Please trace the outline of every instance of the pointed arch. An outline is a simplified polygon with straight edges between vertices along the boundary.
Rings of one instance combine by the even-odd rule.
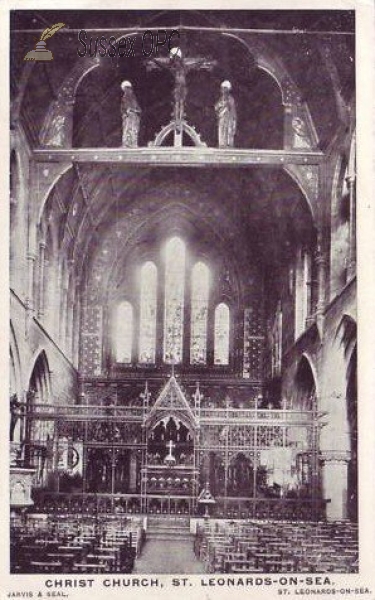
[[[29,396],[35,404],[45,404],[51,402],[51,384],[49,364],[46,353],[43,349],[38,355],[36,359],[30,376],[28,390]]]
[[[299,361],[295,377],[295,385],[296,395],[294,399],[294,408],[301,410],[312,410],[316,408],[317,391],[316,378],[310,361],[306,355],[304,354]]]

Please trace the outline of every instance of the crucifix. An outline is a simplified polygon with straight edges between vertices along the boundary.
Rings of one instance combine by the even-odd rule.
[[[169,456],[173,458],[172,451],[175,447],[175,445],[173,441],[171,439],[166,445],[169,450]]]
[[[190,71],[199,69],[210,70],[217,64],[217,62],[198,57],[188,57],[184,58],[182,53],[181,48],[172,48],[168,57],[158,59],[154,58],[147,62],[147,67],[149,70],[157,68],[165,69],[171,72],[174,77],[174,91],[173,89],[174,105],[172,115],[172,120],[174,124],[174,146],[182,146],[182,134],[184,125],[185,109],[185,102],[187,95],[187,76]]]
[[[172,453],[173,448],[175,448],[175,445],[171,439],[166,445],[169,450],[169,454],[165,457],[164,462],[169,466],[171,466],[175,464],[176,462],[176,460]]]

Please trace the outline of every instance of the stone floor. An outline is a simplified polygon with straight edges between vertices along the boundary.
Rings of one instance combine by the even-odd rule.
[[[203,564],[195,558],[193,547],[193,541],[187,540],[176,541],[174,540],[149,540],[143,547],[141,556],[136,561],[133,573],[152,574],[195,574],[204,573]]]

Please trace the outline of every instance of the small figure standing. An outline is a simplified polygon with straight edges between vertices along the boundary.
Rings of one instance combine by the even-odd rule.
[[[218,134],[219,148],[232,147],[234,146],[234,137],[236,132],[237,120],[237,113],[234,99],[230,92],[232,88],[231,83],[227,80],[222,82],[221,87],[221,97],[215,105],[215,110],[218,120]]]
[[[122,126],[122,147],[138,147],[138,137],[140,125],[140,121],[141,109],[136,98],[130,81],[123,81],[121,87],[123,94],[121,102]]]

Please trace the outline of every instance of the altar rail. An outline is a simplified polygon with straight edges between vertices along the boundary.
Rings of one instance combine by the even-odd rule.
[[[104,494],[84,493],[78,494],[70,493],[44,492],[39,490],[34,492],[33,498],[35,503],[31,511],[52,514],[78,514],[90,516],[116,514],[164,514],[197,516],[204,514],[204,508],[198,504],[196,496],[166,495],[148,494],[144,496],[137,494]],[[303,521],[320,521],[326,518],[326,501],[320,499],[302,498],[232,498],[216,497],[216,504],[209,507],[210,515],[216,518],[237,519],[253,519]]]

